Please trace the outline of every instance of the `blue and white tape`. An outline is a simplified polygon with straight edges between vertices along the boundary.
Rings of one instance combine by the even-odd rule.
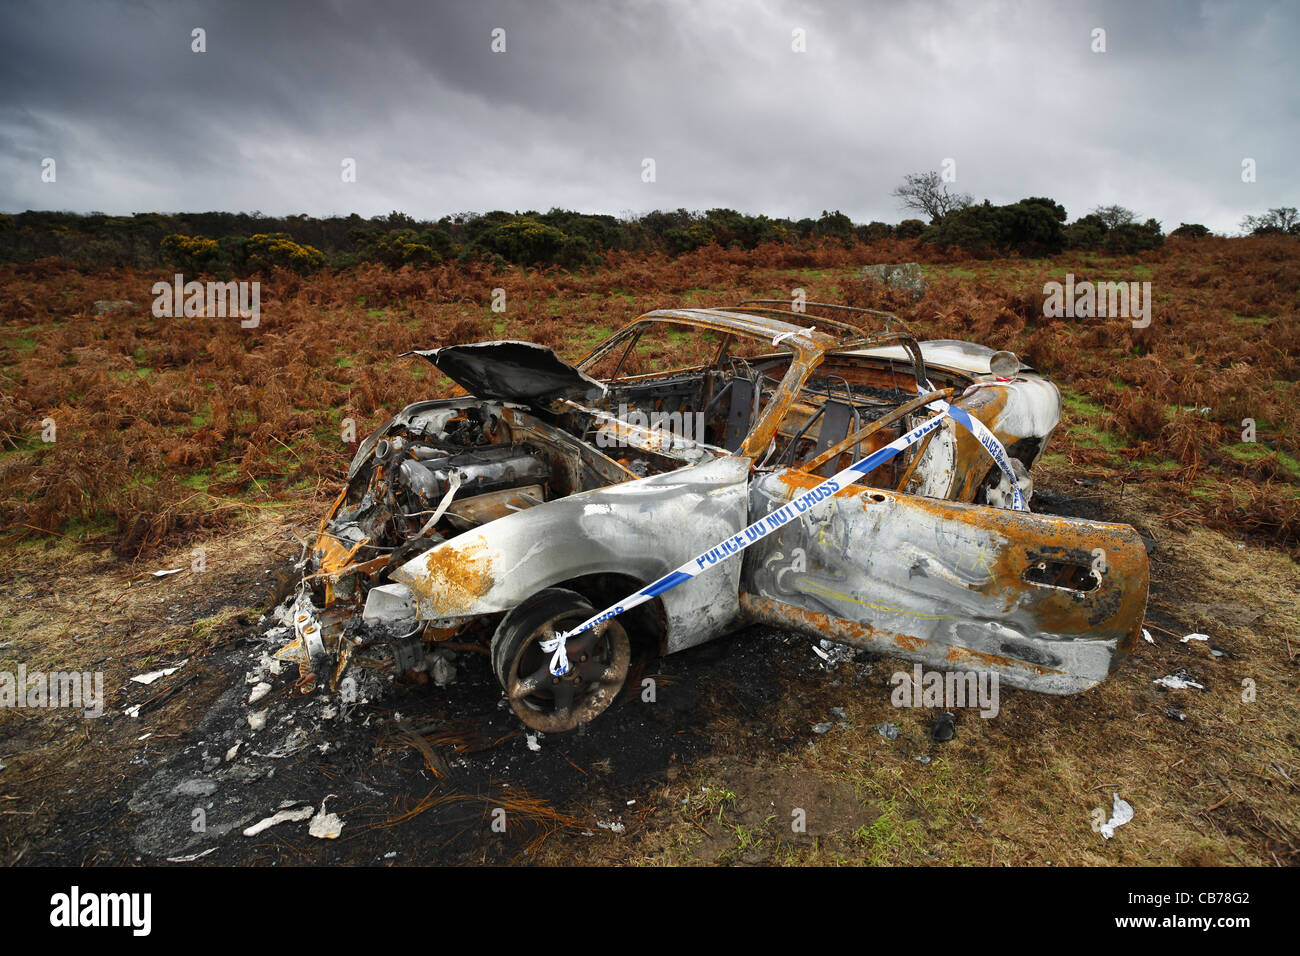
[[[674,588],[768,536],[887,462],[904,450],[941,426],[946,415],[972,433],[995,461],[1002,472],[1010,478],[1013,490],[1013,505],[1016,510],[1027,510],[1005,448],[983,423],[965,411],[939,399],[925,406],[939,413],[844,469],[659,579],[566,632],[540,641],[541,650],[552,654],[549,669],[553,676],[562,676],[570,670],[566,650],[567,640],[615,616],[640,605]]]
[[[1019,479],[1010,463],[1010,457],[1001,443],[983,423],[963,409],[951,405],[941,400],[936,400],[926,406],[952,418],[969,431],[980,443],[989,454],[1001,472],[1009,479],[1012,490],[1013,506],[1014,510],[1028,510],[1019,483]],[[978,383],[981,387],[1006,384],[1002,382]]]

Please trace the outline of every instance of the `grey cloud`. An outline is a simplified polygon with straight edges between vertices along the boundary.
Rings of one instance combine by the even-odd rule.
[[[959,189],[1000,202],[1048,194],[1078,217],[1094,205],[1117,201],[1166,223],[1197,221],[1230,231],[1244,213],[1297,202],[1290,173],[1297,144],[1296,17],[1288,4],[930,2],[895,4],[764,2],[568,3],[510,2],[413,4],[385,3],[30,3],[10,6],[0,47],[0,209],[51,208],[115,212],[220,209],[372,215],[398,209],[427,218],[465,209],[566,207],[605,212],[729,206],[758,214],[802,216],[837,207],[859,221],[902,217],[889,192],[904,174],[956,159]],[[1259,161],[1259,182],[1241,184],[1239,163],[1247,155]],[[341,158],[357,158],[358,183],[340,183]],[[58,160],[58,182],[40,183],[40,159]],[[190,52],[190,29],[206,29],[208,53]],[[1105,55],[1088,49],[1094,26],[1108,31]],[[488,50],[493,27],[507,30],[507,53]],[[643,157],[657,160],[657,183],[639,181]],[[794,28],[807,30],[807,54],[790,51]]]

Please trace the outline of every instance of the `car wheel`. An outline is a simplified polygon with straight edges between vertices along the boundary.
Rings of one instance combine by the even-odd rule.
[[[559,678],[549,673],[551,654],[542,651],[538,642],[583,622],[596,611],[579,593],[552,587],[537,593],[505,616],[492,639],[492,667],[514,712],[532,729],[549,733],[563,733],[590,721],[607,709],[620,692],[626,679],[631,655],[629,638],[619,622],[611,619],[565,641],[570,670]]]

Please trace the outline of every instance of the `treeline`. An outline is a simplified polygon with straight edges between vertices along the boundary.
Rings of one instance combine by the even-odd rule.
[[[881,222],[858,227],[842,212],[823,212],[820,217],[794,220],[745,215],[730,209],[657,211],[629,219],[554,209],[549,211],[462,213],[432,221],[415,219],[401,212],[366,219],[356,215],[319,219],[302,215],[283,217],[216,212],[120,216],[30,211],[12,216],[0,215],[0,262],[23,262],[53,256],[93,266],[175,266],[197,271],[232,272],[278,265],[306,271],[321,266],[343,267],[375,261],[391,266],[435,264],[451,260],[484,259],[494,263],[578,268],[600,264],[604,254],[613,251],[684,253],[712,243],[749,248],[768,242],[795,242],[818,239],[865,240],[895,236],[900,229]]]
[[[920,219],[856,224],[840,211],[823,211],[819,218],[790,219],[748,215],[729,209],[657,211],[626,218],[569,211],[460,213],[429,222],[397,212],[377,217],[274,217],[253,213],[144,213],[131,216],[35,211],[0,216],[0,262],[26,262],[54,256],[88,267],[174,267],[188,272],[230,275],[282,267],[306,273],[322,267],[344,268],[369,261],[395,267],[481,259],[497,265],[537,265],[573,269],[596,265],[611,251],[652,252],[680,255],[712,244],[750,249],[765,243],[800,243],[812,241],[869,242],[886,239],[913,239],[959,249],[969,256],[1044,255],[1072,248],[1134,253],[1160,245],[1166,239],[1155,219],[1139,222],[1123,207],[1103,207],[1067,225],[1065,208],[1051,199],[1035,197],[1004,205],[968,204],[926,222]],[[1210,233],[1202,224],[1182,225],[1170,235],[1191,238]]]

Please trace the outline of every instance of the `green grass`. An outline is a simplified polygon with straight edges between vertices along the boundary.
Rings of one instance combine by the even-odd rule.
[[[126,381],[142,379],[147,377],[154,371],[148,367],[139,367],[132,370],[121,370],[111,371],[108,375],[112,378],[119,381]]]
[[[1247,463],[1252,463],[1271,456],[1276,455],[1280,463],[1295,477],[1300,477],[1300,460],[1279,449],[1273,449],[1259,442],[1236,443],[1228,446],[1224,450],[1235,459]]]
[[[923,849],[924,830],[919,821],[907,818],[897,799],[891,796],[879,803],[880,815],[871,824],[860,826],[854,835],[854,840],[861,848],[863,862],[874,867],[889,866],[907,859]]]
[[[1091,399],[1067,389],[1060,389],[1064,410],[1063,419],[1071,440],[1086,447],[1100,448],[1112,452],[1128,447],[1123,439],[1104,427],[1103,423],[1108,414],[1105,408]]]
[[[5,340],[5,347],[10,348],[18,352],[30,352],[35,350],[37,343],[35,337],[31,336],[18,336]]]

